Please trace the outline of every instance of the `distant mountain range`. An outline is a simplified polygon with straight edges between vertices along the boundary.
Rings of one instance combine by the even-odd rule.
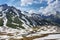
[[[58,11],[56,11],[56,15],[50,14],[52,15],[47,16],[39,14],[32,13],[31,16],[27,16],[29,15],[28,12],[24,11],[22,14],[21,10],[17,9],[16,8],[12,6],[8,6],[7,4],[2,4],[4,5],[0,5],[0,26],[5,26],[13,28],[23,28],[24,29],[30,27],[35,27],[47,25],[53,25],[60,26],[60,12]]]

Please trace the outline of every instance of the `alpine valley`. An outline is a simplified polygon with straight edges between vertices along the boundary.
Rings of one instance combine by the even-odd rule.
[[[17,39],[23,40],[20,38],[26,37],[30,37],[43,34],[54,33],[60,33],[59,29],[60,31],[60,12],[58,11],[56,11],[56,15],[52,14],[48,16],[40,14],[34,13],[33,13],[29,15],[29,12],[24,11],[23,13],[22,11],[18,9],[13,6],[9,6],[6,4],[2,4],[4,5],[0,5],[0,35],[5,35],[4,36],[0,36],[2,37],[0,39],[7,39],[5,40],[9,39],[9,40],[13,39],[14,40],[14,39],[19,40]],[[22,39],[25,40],[29,40],[27,39]],[[34,38],[30,39],[32,40]]]

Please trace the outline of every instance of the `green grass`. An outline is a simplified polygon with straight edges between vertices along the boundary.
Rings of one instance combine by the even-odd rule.
[[[17,25],[14,25],[9,21],[8,20],[6,25],[9,27],[13,28],[17,28]]]
[[[3,26],[3,19],[0,19],[0,26]]]
[[[15,17],[13,21],[12,19],[13,15],[11,13],[7,13],[7,15],[6,15],[8,20],[6,25],[9,27],[14,28],[16,29],[17,27],[22,28],[24,29],[25,28],[21,25],[23,24],[19,19],[18,17]],[[12,24],[12,22],[18,24],[20,25],[16,25]]]

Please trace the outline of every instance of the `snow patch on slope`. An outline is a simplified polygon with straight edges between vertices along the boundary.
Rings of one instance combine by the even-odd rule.
[[[2,11],[3,7],[0,7],[0,13]]]

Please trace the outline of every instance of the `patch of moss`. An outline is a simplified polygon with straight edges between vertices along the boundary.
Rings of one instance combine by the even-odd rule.
[[[13,22],[19,24],[19,27],[24,29],[25,28],[21,25],[23,24],[19,19],[18,17],[15,17]]]
[[[10,21],[7,21],[7,25],[6,23],[7,26],[12,28],[16,28],[17,25],[13,25]]]
[[[8,20],[6,25],[9,27],[14,28],[16,29],[17,27],[22,28],[24,29],[25,28],[21,26],[22,24],[22,22],[17,18],[19,17],[15,17],[13,21],[12,18],[13,15],[9,13],[8,15],[7,13],[7,18]],[[17,24],[18,24],[20,25],[15,25],[11,23],[13,22]]]
[[[19,19],[18,17],[15,17],[13,22],[18,24],[22,25],[22,23]]]
[[[3,26],[3,19],[0,19],[0,26]]]

